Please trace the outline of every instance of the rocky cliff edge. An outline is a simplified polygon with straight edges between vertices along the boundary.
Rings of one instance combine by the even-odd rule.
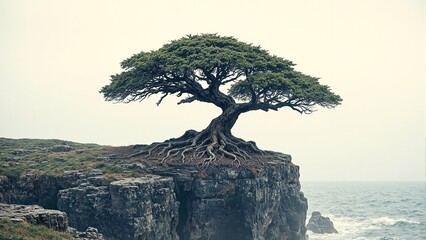
[[[46,208],[59,210],[67,214],[70,226],[83,231],[90,227],[95,227],[104,235],[105,239],[188,240],[202,239],[209,240],[225,240],[229,239],[250,240],[305,240],[306,230],[305,225],[307,206],[307,201],[300,190],[299,167],[293,164],[289,155],[271,152],[264,157],[258,167],[243,166],[236,168],[228,165],[218,164],[201,169],[194,165],[165,165],[155,168],[148,174],[136,177],[122,177],[115,180],[98,170],[76,171],[69,171],[57,176],[42,174],[27,173],[20,176],[0,176],[0,203],[36,204]]]

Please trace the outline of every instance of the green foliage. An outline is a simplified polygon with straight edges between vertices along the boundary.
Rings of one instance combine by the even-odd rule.
[[[259,109],[266,110],[270,109],[275,110],[283,106],[297,107],[294,110],[305,113],[310,113],[314,110],[311,107],[317,104],[323,107],[333,107],[339,104],[343,100],[337,95],[333,94],[328,86],[320,84],[317,78],[292,70],[293,71],[273,72],[260,72],[250,75],[246,80],[240,81],[233,85],[229,91],[230,95],[238,99],[251,102],[254,97],[258,105]],[[264,105],[267,109],[263,109]]]
[[[140,101],[154,94],[163,94],[158,104],[168,95],[187,96],[180,103],[192,102],[196,100],[215,104],[223,109],[227,108],[238,100],[251,105],[250,107],[246,106],[244,111],[257,110],[274,110],[286,106],[302,113],[312,113],[314,105],[332,108],[341,103],[342,99],[331,91],[329,87],[320,84],[316,78],[301,73],[294,70],[292,62],[270,54],[260,47],[241,42],[232,37],[224,37],[214,34],[202,34],[200,35],[190,35],[166,44],[158,50],[139,53],[123,61],[121,65],[124,70],[122,73],[111,76],[111,83],[100,90],[106,99],[126,102]],[[227,96],[219,91],[219,87],[226,84],[231,84],[230,90]]]
[[[55,231],[44,226],[36,225],[32,225],[25,223],[14,223],[10,221],[6,220],[0,220],[0,239],[9,240],[59,240],[74,239],[70,234],[62,232]]]
[[[103,87],[101,91],[108,100],[128,101],[141,100],[153,94],[160,93],[166,93],[182,95],[183,93],[194,94],[194,89],[189,89],[185,82],[189,79],[211,84],[211,80],[208,80],[208,74],[214,74],[224,80],[231,76],[242,75],[242,70],[247,72],[264,71],[268,70],[277,71],[288,69],[293,65],[290,61],[285,60],[281,58],[269,55],[268,52],[256,46],[237,41],[234,37],[222,37],[215,34],[201,34],[203,35],[188,36],[172,42],[155,51],[139,53],[125,60],[121,64],[122,68],[126,70],[122,73],[111,76],[111,84]]]

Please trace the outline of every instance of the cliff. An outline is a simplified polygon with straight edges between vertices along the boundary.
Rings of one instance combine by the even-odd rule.
[[[57,209],[66,213],[70,226],[82,231],[90,227],[95,227],[104,235],[105,239],[190,240],[196,239],[217,240],[235,239],[248,240],[279,240],[283,239],[304,240],[306,231],[305,225],[307,206],[307,201],[300,189],[299,168],[292,163],[289,155],[270,152],[267,156],[263,157],[261,165],[257,166],[235,168],[229,165],[217,164],[202,169],[194,165],[157,165],[151,168],[148,163],[126,163],[123,169],[150,169],[148,173],[135,175],[134,173],[109,175],[98,169],[71,171],[56,176],[43,173],[28,172],[19,176],[0,176],[0,202],[20,204],[36,204],[48,209]],[[108,154],[108,159],[101,159],[106,164],[117,157]]]

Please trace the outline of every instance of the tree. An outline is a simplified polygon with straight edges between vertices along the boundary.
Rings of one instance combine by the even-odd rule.
[[[211,121],[207,128],[199,132],[189,130],[182,137],[152,144],[147,150],[140,153],[148,156],[154,154],[161,155],[163,160],[171,158],[179,158],[183,162],[189,160],[201,160],[205,164],[223,157],[239,164],[241,159],[250,159],[253,154],[262,153],[253,142],[245,141],[232,135],[231,130],[240,114],[250,111],[260,110],[267,111],[287,107],[300,113],[310,114],[315,111],[314,106],[318,105],[322,107],[333,108],[341,103],[342,99],[331,91],[329,87],[318,82],[318,78],[312,77],[294,70],[292,62],[270,54],[258,46],[241,42],[232,37],[225,37],[214,34],[188,35],[164,45],[160,49],[149,52],[140,52],[125,60],[120,64],[124,71],[111,77],[111,83],[103,87],[100,91],[107,101],[131,102],[144,100],[152,95],[161,94],[157,106],[169,95],[175,95],[182,98],[178,104],[189,103],[199,101],[213,104],[222,110],[221,115]],[[228,93],[223,93],[224,85],[228,85]]]

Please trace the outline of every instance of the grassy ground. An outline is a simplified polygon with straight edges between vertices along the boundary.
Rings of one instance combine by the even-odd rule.
[[[44,226],[32,225],[25,223],[14,223],[10,221],[4,220],[0,220],[0,239],[3,240],[61,240],[74,239],[70,234],[62,232],[55,231]]]
[[[99,169],[108,177],[112,180],[124,177],[138,177],[152,172],[153,168],[165,168],[170,164],[182,164],[180,155],[163,162],[161,156],[160,158],[154,154],[148,157],[144,154],[134,154],[146,149],[146,145],[140,145],[120,147],[103,146],[95,144],[84,144],[61,140],[47,139],[49,140],[31,139],[9,139],[0,137],[0,176],[16,176],[26,173],[57,175],[62,175],[65,171],[76,170],[83,172],[95,169]],[[268,157],[264,155],[259,156],[253,155],[252,159],[242,161],[244,168],[255,169],[262,165],[258,157],[268,162]],[[233,168],[232,159],[222,158],[214,164],[226,164]],[[185,162],[185,164],[192,164],[196,166],[204,160],[200,157],[190,162]]]
[[[94,144],[83,144],[61,140],[17,139],[0,138],[0,175],[14,176],[29,172],[53,175],[61,175],[66,171],[73,170],[86,171],[90,169],[99,169],[107,175],[139,176],[144,174],[151,168],[149,163],[140,158],[134,158],[130,159],[126,158],[128,151],[131,151],[131,147],[118,147],[102,146]]]

